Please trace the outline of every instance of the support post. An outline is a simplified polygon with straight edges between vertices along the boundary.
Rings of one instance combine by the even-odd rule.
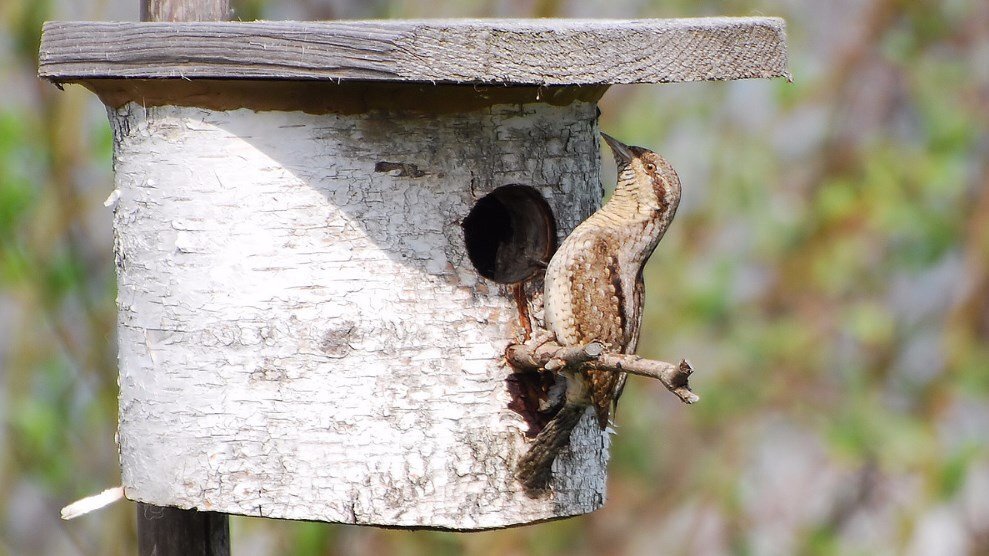
[[[137,515],[138,552],[140,556],[230,556],[229,521],[227,514],[158,506],[137,502]],[[140,0],[141,21],[159,22],[170,21],[209,21],[230,19],[229,0]]]
[[[230,556],[228,518],[226,514],[157,506],[138,502],[138,553],[142,556]]]

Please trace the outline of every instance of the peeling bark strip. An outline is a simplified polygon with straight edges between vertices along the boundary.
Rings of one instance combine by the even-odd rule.
[[[656,83],[753,78],[788,77],[785,24],[777,17],[621,20],[460,20],[291,22],[155,23],[49,22],[44,25],[39,63],[39,76],[61,83],[90,78],[166,78],[358,80],[439,83],[487,83],[527,85],[589,85],[627,83]]]
[[[557,459],[551,493],[542,500],[529,499],[513,476],[513,466],[524,449],[527,425],[511,408],[503,351],[518,329],[518,313],[510,288],[480,278],[466,255],[461,221],[480,197],[505,184],[526,183],[541,192],[554,212],[561,238],[601,203],[595,103],[578,101],[568,105],[500,104],[471,112],[430,114],[375,110],[358,115],[125,105],[109,112],[114,131],[116,183],[115,246],[119,288],[120,444],[123,482],[128,498],[154,504],[257,516],[396,526],[477,529],[507,526],[589,512],[603,505],[609,441],[588,413],[572,435],[573,449]],[[395,162],[422,174],[414,179],[379,168],[379,162]]]

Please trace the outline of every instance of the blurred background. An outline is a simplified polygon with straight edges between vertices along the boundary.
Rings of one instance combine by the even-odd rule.
[[[625,141],[659,150],[678,168],[685,190],[677,220],[647,267],[647,316],[639,353],[667,360],[688,356],[699,370],[692,381],[703,402],[688,408],[651,382],[631,379],[619,418],[607,507],[591,515],[532,527],[468,535],[401,531],[232,517],[232,554],[461,554],[989,554],[989,2],[982,0],[689,1],[685,0],[234,0],[237,20],[450,17],[682,17],[716,15],[772,15],[787,18],[793,85],[780,80],[612,87],[601,103],[603,129]],[[0,554],[133,554],[136,548],[133,504],[123,503],[68,523],[57,519],[60,506],[120,482],[114,435],[116,423],[115,298],[110,211],[101,204],[112,190],[111,135],[100,101],[77,85],[62,92],[35,77],[40,26],[43,20],[138,20],[138,0],[0,0],[0,402]]]

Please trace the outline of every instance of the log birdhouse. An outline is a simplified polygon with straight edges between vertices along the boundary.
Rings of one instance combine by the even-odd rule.
[[[530,20],[153,23],[47,23],[43,33],[39,75],[56,83],[82,83],[106,104],[114,136],[115,187],[108,203],[113,209],[119,309],[119,448],[125,496],[151,504],[257,516],[373,525],[468,530],[508,526],[591,512],[604,504],[609,439],[588,412],[556,466],[551,490],[541,497],[528,497],[511,473],[525,447],[529,425],[514,405],[504,349],[521,332],[512,283],[539,281],[541,259],[602,202],[597,101],[609,85],[786,76],[784,22],[771,18],[613,21]]]

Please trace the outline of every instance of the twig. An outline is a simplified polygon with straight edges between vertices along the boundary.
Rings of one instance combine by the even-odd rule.
[[[517,371],[535,371],[542,370],[556,372],[565,369],[573,371],[593,370],[611,372],[623,372],[657,379],[683,402],[689,404],[699,401],[699,397],[690,390],[689,377],[693,372],[692,366],[685,359],[676,365],[661,361],[647,359],[634,355],[607,353],[599,342],[594,342],[580,346],[560,346],[552,341],[535,347],[518,344],[510,345],[506,351],[506,359]]]

